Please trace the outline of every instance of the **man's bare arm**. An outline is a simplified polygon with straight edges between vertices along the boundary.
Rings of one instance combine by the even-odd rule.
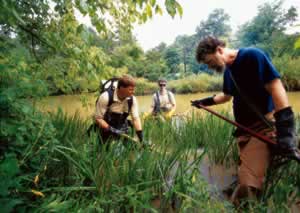
[[[139,117],[134,119],[133,120],[133,125],[136,131],[141,131],[142,129],[141,121]]]
[[[289,104],[287,94],[285,89],[280,79],[275,79],[265,85],[266,90],[269,92],[272,97],[275,106],[275,110],[276,112],[289,106]]]
[[[232,98],[232,96],[222,93],[220,93],[215,96],[214,97],[214,102],[217,104],[222,104],[231,100]]]
[[[109,125],[104,119],[98,118],[97,117],[96,122],[97,124],[100,128],[108,130],[109,129]]]

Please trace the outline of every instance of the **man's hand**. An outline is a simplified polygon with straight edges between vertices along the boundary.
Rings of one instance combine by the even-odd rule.
[[[108,131],[109,131],[115,135],[119,136],[126,133],[125,132],[125,131],[120,130],[113,127],[109,126]]]
[[[213,96],[202,99],[196,100],[192,100],[191,102],[191,106],[194,106],[198,108],[202,108],[198,105],[209,106],[214,105],[217,103],[214,100],[215,95]]]

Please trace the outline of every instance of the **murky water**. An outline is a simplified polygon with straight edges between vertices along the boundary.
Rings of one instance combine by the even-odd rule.
[[[49,111],[55,111],[59,106],[67,113],[71,115],[78,111],[82,118],[87,118],[91,117],[94,112],[96,96],[96,94],[88,94],[84,95],[73,95],[53,96],[47,97],[37,104],[42,110]],[[176,113],[179,114],[187,112],[191,110],[198,110],[194,109],[190,106],[190,100],[198,99],[212,95],[213,93],[196,93],[194,94],[175,94],[177,105]],[[141,113],[146,112],[150,110],[151,101],[152,95],[148,95],[146,96],[137,96],[138,101],[139,105],[139,110]],[[288,94],[290,103],[293,108],[295,112],[300,113],[300,92],[290,92]],[[231,102],[222,105],[214,106],[213,108],[218,111],[221,110],[231,111]]]

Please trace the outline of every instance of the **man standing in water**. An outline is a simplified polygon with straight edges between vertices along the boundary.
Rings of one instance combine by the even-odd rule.
[[[162,114],[164,118],[169,119],[171,118],[174,113],[176,108],[176,104],[175,100],[174,95],[172,92],[167,90],[166,87],[167,81],[164,79],[159,79],[158,81],[159,91],[155,92],[153,95],[151,109],[151,111],[153,115],[157,115],[160,113]]]
[[[235,120],[239,123],[254,130],[259,133],[269,136],[275,136],[275,132],[273,128],[272,121],[275,117],[275,123],[277,138],[277,145],[270,148],[267,144],[239,129],[235,131],[234,136],[236,137],[239,150],[240,162],[238,173],[239,184],[232,196],[232,200],[236,206],[240,204],[241,199],[248,198],[255,198],[259,193],[262,188],[266,172],[270,162],[271,156],[271,151],[284,156],[300,158],[300,154],[297,150],[296,143],[297,138],[296,136],[294,116],[292,109],[289,105],[287,95],[278,72],[273,65],[268,57],[262,50],[255,48],[242,48],[237,50],[226,48],[225,42],[213,37],[207,37],[201,41],[198,45],[196,53],[196,58],[199,63],[207,64],[211,69],[215,69],[218,72],[224,72],[223,92],[214,96],[198,100],[191,101],[193,106],[201,108],[199,105],[208,106],[225,103],[233,98],[233,109]]]
[[[133,78],[127,75],[124,75],[118,80],[117,85],[112,86],[110,89],[100,94],[96,104],[95,119],[97,126],[100,128],[101,142],[104,143],[110,138],[118,139],[122,134],[127,134],[128,130],[128,123],[127,119],[128,115],[131,115],[133,126],[140,141],[142,142],[143,138],[142,125],[139,117],[137,100],[135,96],[133,96],[135,88],[135,82]]]

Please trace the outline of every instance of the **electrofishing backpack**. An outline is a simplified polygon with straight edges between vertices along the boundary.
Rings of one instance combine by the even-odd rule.
[[[96,101],[96,105],[97,103],[99,98],[101,94],[102,94],[107,91],[109,96],[109,100],[108,103],[107,108],[109,108],[113,102],[113,98],[114,92],[116,88],[116,86],[118,82],[119,78],[115,77],[112,78],[107,80],[103,82],[100,82],[99,89],[99,95]],[[129,100],[128,98],[128,112],[130,112],[132,107],[133,102],[133,98],[131,96]]]
[[[113,101],[113,96],[119,79],[115,77],[112,78],[107,80],[105,80],[100,82],[99,87],[99,95],[96,100],[95,103],[95,108],[99,99],[100,95],[107,91],[109,96],[108,105],[107,104],[107,109],[112,105]],[[98,127],[98,126],[94,121],[93,124],[88,128],[87,133],[90,136],[91,131],[97,131]],[[131,110],[133,102],[133,98],[131,97],[132,98],[128,99],[128,114]],[[133,125],[129,122],[128,121],[129,126],[131,126]]]

